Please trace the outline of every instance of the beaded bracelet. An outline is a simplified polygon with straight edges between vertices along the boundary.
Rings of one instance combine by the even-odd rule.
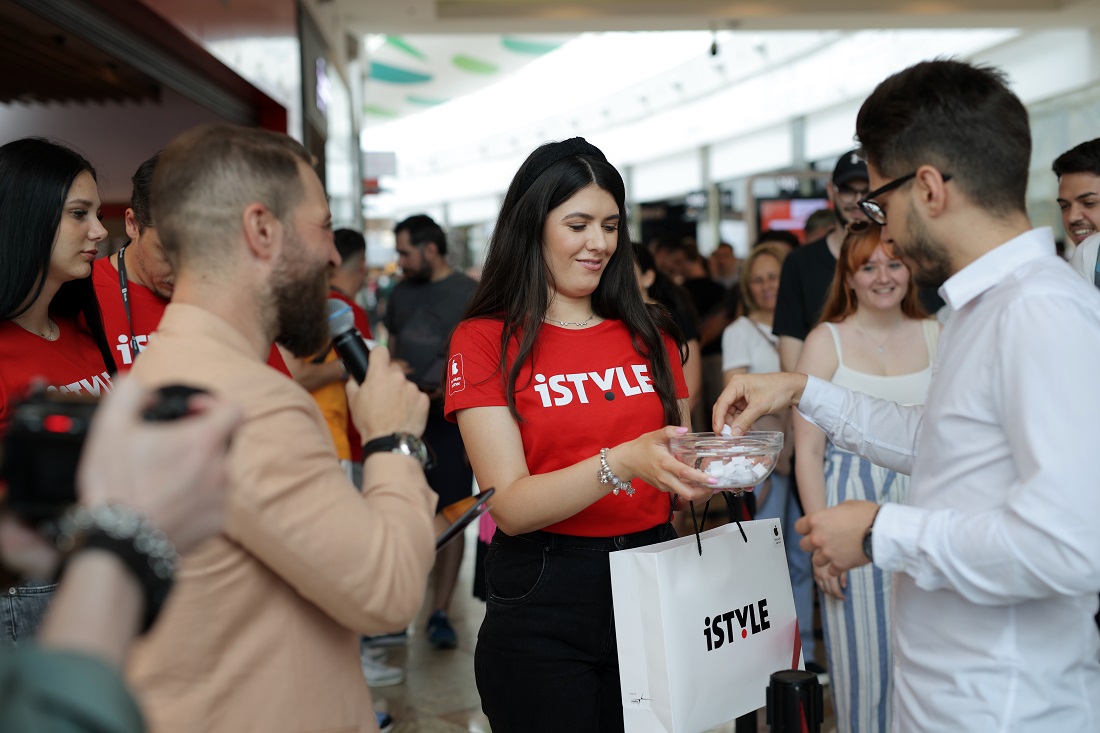
[[[612,485],[612,494],[617,496],[621,490],[629,497],[634,496],[635,490],[630,481],[624,481],[614,474],[609,465],[607,460],[608,448],[602,448],[600,451],[600,460],[601,466],[598,471],[597,476],[601,484]]]
[[[141,633],[147,632],[157,617],[171,589],[175,572],[179,565],[180,559],[171,542],[157,526],[134,510],[118,505],[109,505],[91,508],[75,507],[62,516],[57,523],[55,540],[57,547],[69,557],[83,549],[100,549],[114,554],[126,567],[138,582],[142,592],[144,606]]]

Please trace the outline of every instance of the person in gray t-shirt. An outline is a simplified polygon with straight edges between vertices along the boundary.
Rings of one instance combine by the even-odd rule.
[[[470,495],[473,482],[472,470],[465,458],[464,449],[458,427],[444,419],[441,385],[451,333],[462,318],[476,287],[476,282],[448,265],[446,235],[436,222],[426,215],[413,215],[395,226],[398,263],[404,275],[391,294],[383,322],[389,336],[388,347],[394,358],[405,363],[408,376],[433,400],[423,438],[434,450],[436,458],[434,468],[426,473],[428,483],[439,496],[437,511]],[[452,542],[444,547],[437,556],[432,592],[433,611],[428,622],[429,641],[438,648],[454,648],[458,642],[447,615],[463,554],[463,542]]]

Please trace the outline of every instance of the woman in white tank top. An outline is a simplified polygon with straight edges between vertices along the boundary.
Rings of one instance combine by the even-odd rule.
[[[850,227],[839,256],[832,288],[819,325],[806,338],[796,370],[866,393],[903,404],[923,404],[930,384],[940,327],[922,311],[909,271],[882,240],[879,226],[859,221]],[[890,575],[868,565],[836,578],[815,567],[815,578],[822,595],[823,622],[839,733],[889,730],[891,721],[892,663],[890,624]],[[796,478],[806,514],[852,499],[905,502],[909,479],[827,444],[825,433],[795,413]]]

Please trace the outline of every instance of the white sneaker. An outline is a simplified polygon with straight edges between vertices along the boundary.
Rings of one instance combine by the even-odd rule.
[[[379,688],[393,686],[402,684],[405,679],[405,671],[398,667],[389,666],[377,661],[368,653],[362,653],[361,658],[361,665],[365,681],[371,688]]]
[[[368,656],[376,662],[383,663],[388,659],[388,651],[384,648],[369,646],[365,643],[366,637],[360,637],[360,650],[361,658]]]

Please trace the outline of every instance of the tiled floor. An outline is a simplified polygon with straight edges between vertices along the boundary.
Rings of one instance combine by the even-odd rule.
[[[428,643],[424,630],[428,611],[423,610],[410,632],[407,646],[389,649],[388,663],[406,668],[407,680],[403,685],[372,690],[377,709],[389,712],[397,720],[396,733],[490,733],[490,727],[480,708],[480,702],[473,677],[473,654],[477,633],[484,611],[484,604],[471,596],[475,534],[472,528],[465,538],[467,544],[459,581],[452,604],[451,617],[459,639],[458,648],[453,650],[436,650]],[[832,728],[830,704],[826,701],[826,721],[820,730],[827,731]],[[734,723],[714,728],[710,733],[735,733]],[[758,731],[768,731],[761,710],[758,715]],[[820,649],[819,658],[824,658],[824,650]]]

